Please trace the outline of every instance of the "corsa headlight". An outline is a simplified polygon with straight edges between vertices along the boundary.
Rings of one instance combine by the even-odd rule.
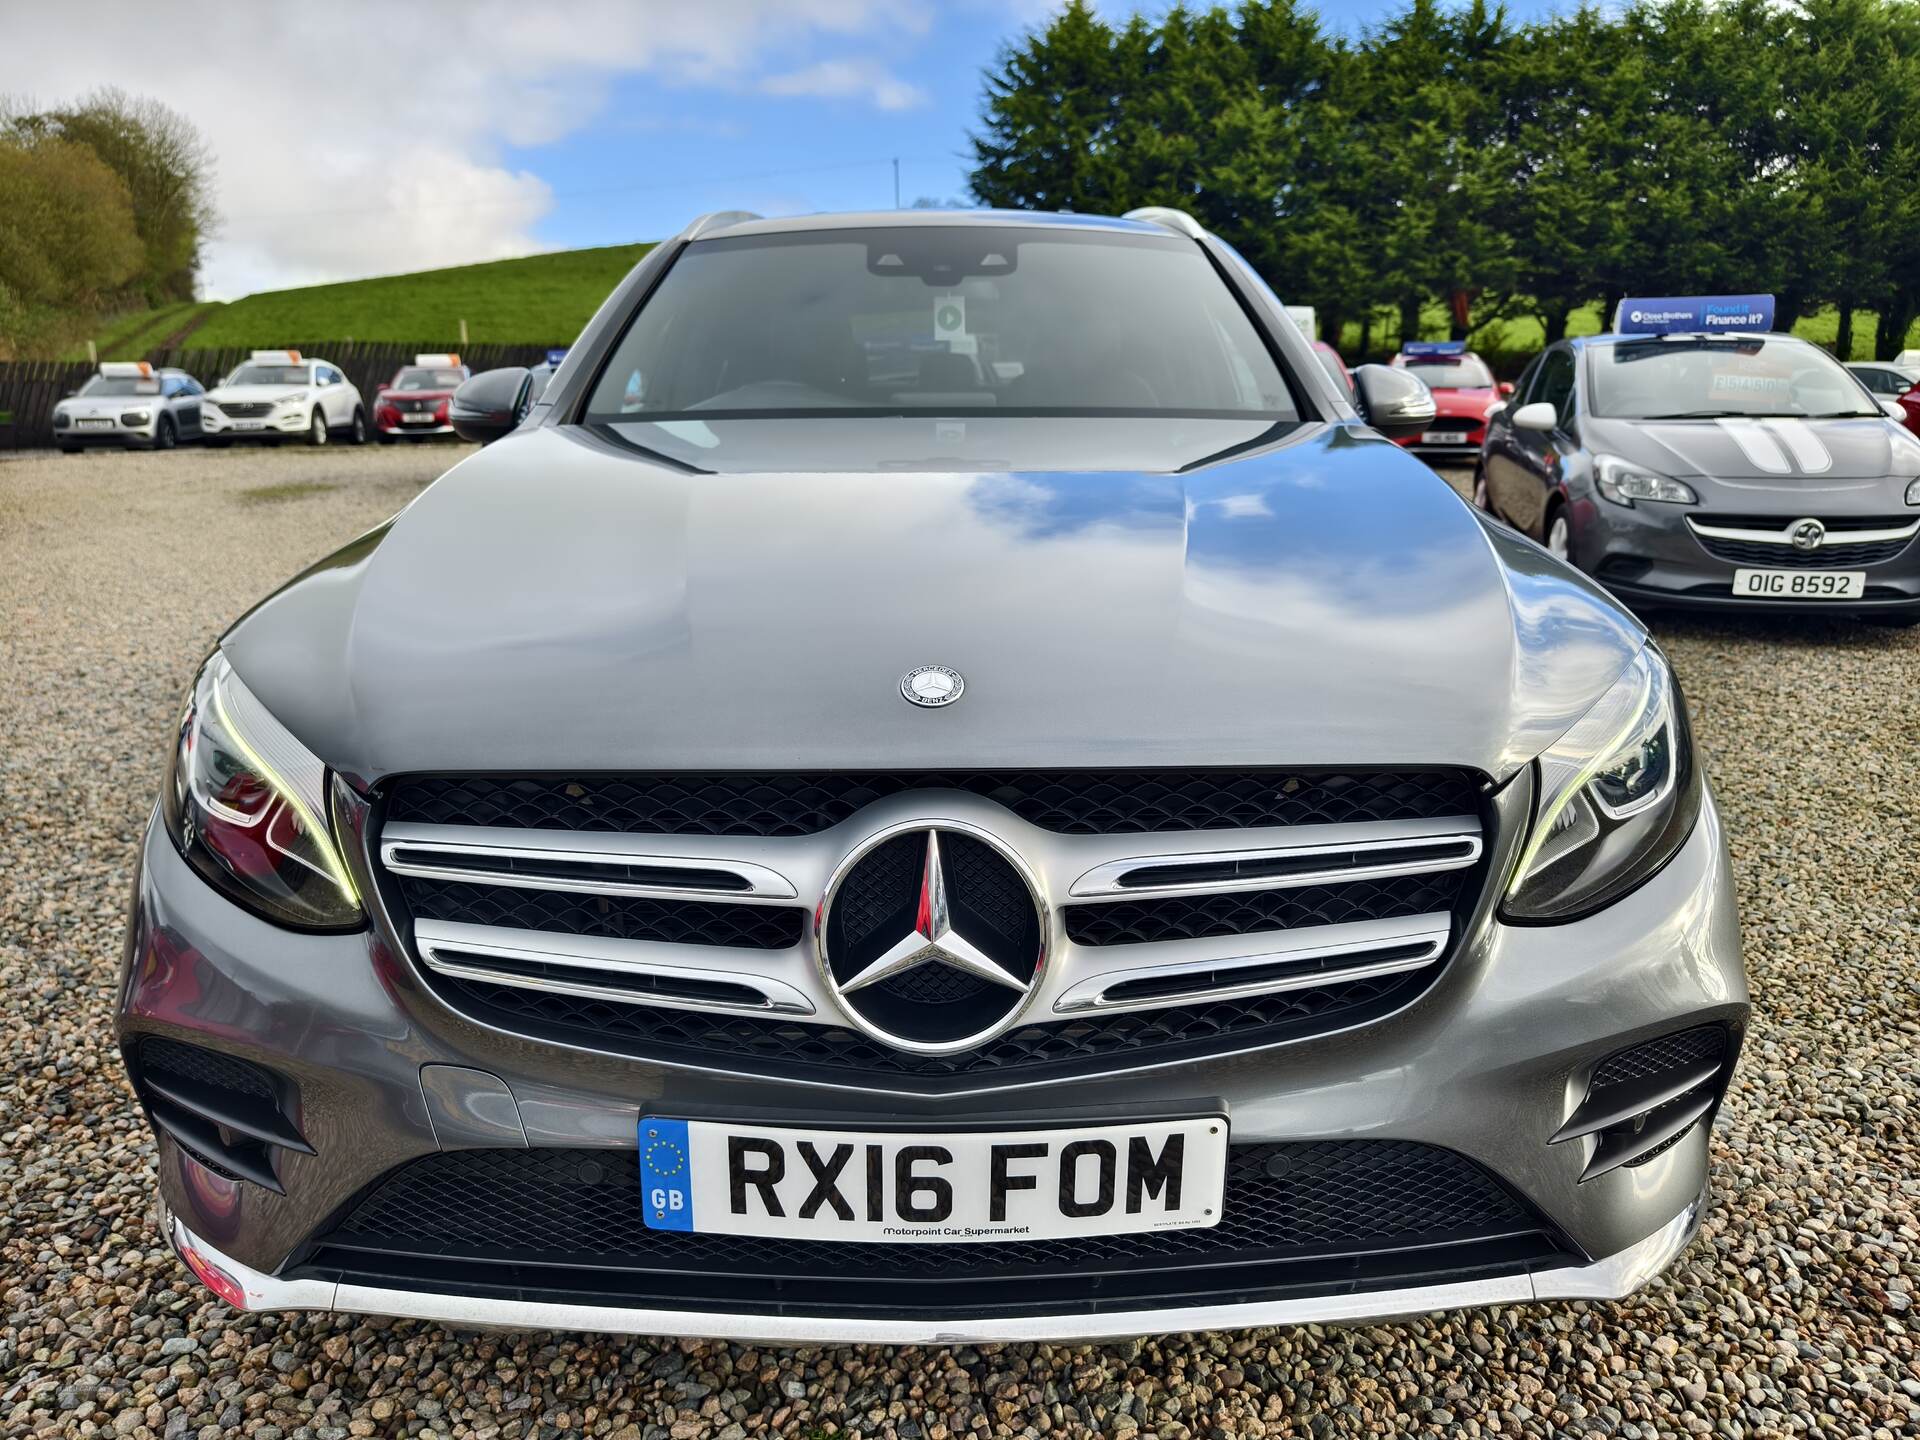
[[[1907,505],[1912,506],[1920,506],[1920,477],[1910,482],[1906,489],[1904,498]]]
[[[1532,829],[1512,874],[1502,913],[1509,920],[1538,922],[1572,920],[1611,903],[1652,876],[1677,852],[1692,830],[1700,808],[1703,782],[1693,751],[1683,698],[1664,659],[1648,644],[1598,703],[1535,762],[1537,795]]]
[[[1637,500],[1687,504],[1698,504],[1698,497],[1689,486],[1614,456],[1601,454],[1594,457],[1594,473],[1597,486],[1604,497],[1618,504],[1630,506]]]
[[[217,652],[200,672],[180,725],[162,797],[164,824],[185,858],[212,884],[247,908],[276,923],[309,930],[355,929],[365,920],[361,904],[326,819],[327,768],[270,715]]]

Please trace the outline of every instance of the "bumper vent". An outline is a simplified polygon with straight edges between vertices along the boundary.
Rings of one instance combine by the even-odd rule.
[[[1730,1071],[1729,1036],[1726,1028],[1715,1024],[1673,1034],[1611,1055],[1595,1068],[1583,1102],[1550,1143],[1594,1136],[1594,1150],[1581,1176],[1583,1182],[1618,1168],[1642,1166],[1679,1142],[1716,1108]]]
[[[283,1192],[271,1158],[275,1148],[314,1153],[291,1119],[292,1085],[260,1066],[229,1055],[163,1037],[149,1036],[138,1042],[131,1067],[138,1092],[155,1127],[170,1136],[197,1161],[225,1179],[250,1182],[276,1192]]]
[[[808,772],[766,774],[674,774],[625,778],[416,778],[400,781],[392,791],[387,818],[392,821],[673,835],[794,836],[820,833],[879,799],[913,790],[962,790],[997,802],[1039,828],[1066,834],[1119,834],[1435,818],[1479,813],[1477,784],[1467,771],[1387,772],[1158,770],[1154,771]]]
[[[477,1150],[431,1155],[410,1163],[375,1185],[331,1232],[320,1237],[295,1273],[362,1283],[564,1298],[723,1311],[883,1315],[1044,1313],[1237,1298],[1303,1284],[1403,1284],[1409,1274],[1507,1273],[1565,1258],[1570,1247],[1487,1171],[1454,1152],[1402,1141],[1332,1141],[1231,1147],[1222,1221],[1211,1229],[991,1244],[870,1244],[738,1237],[648,1230],[633,1150]]]

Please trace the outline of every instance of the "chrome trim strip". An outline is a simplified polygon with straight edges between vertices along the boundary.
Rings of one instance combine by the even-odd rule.
[[[1152,899],[1194,894],[1235,893],[1465,868],[1477,862],[1485,848],[1477,826],[1474,830],[1427,836],[1367,840],[1344,844],[1316,844],[1150,855],[1112,861],[1091,869],[1074,881],[1068,892],[1071,899],[1101,898]],[[1335,864],[1288,874],[1191,881],[1164,885],[1124,886],[1125,877],[1138,871],[1174,866],[1241,863],[1354,854],[1379,854],[1377,863]],[[1465,846],[1462,855],[1437,859],[1393,860],[1393,852],[1414,848],[1424,849],[1438,845]]]
[[[1239,1304],[1209,1304],[1109,1312],[953,1320],[894,1320],[653,1309],[485,1298],[315,1280],[286,1280],[251,1268],[205,1243],[157,1200],[159,1226],[177,1255],[190,1248],[241,1288],[249,1311],[326,1311],[425,1319],[445,1324],[802,1344],[972,1344],[996,1341],[1076,1342],[1182,1332],[1378,1320],[1458,1308],[1549,1300],[1619,1300],[1636,1292],[1669,1267],[1691,1243],[1705,1215],[1706,1191],[1648,1237],[1603,1259],[1497,1278]]]
[[[380,861],[390,873],[422,878],[560,892],[711,901],[796,899],[799,894],[792,880],[765,866],[732,858],[634,848],[633,837],[586,832],[518,831],[489,827],[446,826],[399,822],[384,826],[380,839]],[[457,863],[462,855],[501,857],[536,864],[543,861],[577,865],[637,865],[669,870],[725,872],[742,880],[747,888],[726,890],[701,887],[465,868]],[[445,861],[417,858],[422,852],[448,857]]]
[[[1352,937],[1339,943],[1276,947],[1229,957],[1210,955],[1169,963],[1163,961],[1110,970],[1073,985],[1055,1000],[1054,1011],[1063,1015],[1096,1010],[1110,1012],[1158,1009],[1203,1001],[1229,1000],[1413,971],[1435,963],[1445,954],[1451,931],[1450,917],[1443,913],[1406,920],[1354,922],[1339,926],[1312,927],[1296,933],[1317,936],[1335,930]],[[1236,984],[1197,985],[1189,989],[1115,1001],[1106,998],[1110,988],[1128,982],[1206,974],[1296,960],[1304,962],[1345,955],[1353,956],[1355,964]],[[1368,954],[1418,944],[1422,952],[1416,956],[1368,962]],[[1162,958],[1171,944],[1216,942],[1171,942],[1133,947]]]
[[[440,975],[652,1007],[720,1013],[813,1015],[815,1006],[804,992],[783,981],[739,967],[749,958],[796,956],[799,949],[766,951],[617,939],[436,921],[420,921],[415,924],[415,946],[425,967]],[[710,998],[635,991],[593,981],[594,975],[624,974],[701,984],[728,984],[761,994],[762,1003],[749,1005]],[[527,975],[472,962],[489,956],[576,968],[587,973],[576,979]]]
[[[1693,533],[1701,537],[1791,546],[1793,528],[1800,523],[1799,519],[1790,520],[1779,530],[1764,530],[1708,525],[1688,516],[1685,520]],[[1819,549],[1837,545],[1909,539],[1920,533],[1920,519],[1906,526],[1865,530],[1828,530]]]

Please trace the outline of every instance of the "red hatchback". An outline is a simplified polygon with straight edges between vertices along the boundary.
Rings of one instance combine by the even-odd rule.
[[[453,391],[470,376],[469,368],[462,364],[458,355],[442,354],[438,355],[417,355],[414,365],[402,367],[376,394],[374,405],[375,434],[380,443],[391,443],[397,438],[454,434],[448,413]]]
[[[1408,342],[1390,363],[1394,367],[1408,370],[1428,385],[1436,405],[1436,418],[1425,432],[1399,440],[1400,444],[1426,456],[1470,459],[1478,456],[1484,436],[1487,411],[1513,390],[1511,383],[1496,382],[1490,367],[1480,356],[1466,349],[1464,342]]]

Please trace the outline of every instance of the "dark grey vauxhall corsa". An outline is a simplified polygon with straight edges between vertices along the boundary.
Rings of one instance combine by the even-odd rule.
[[[1602,334],[1549,347],[1525,372],[1511,400],[1491,412],[1477,474],[1476,500],[1641,608],[1830,612],[1910,626],[1920,619],[1920,445],[1846,367],[1810,343],[1782,333]]]
[[[647,256],[606,303],[534,403],[523,372],[489,372],[463,389],[459,423],[495,443],[234,624],[191,687],[134,900],[118,1022],[127,1067],[159,1139],[159,1218],[192,1272],[238,1307],[371,1312],[479,1324],[818,1342],[1067,1338],[1380,1316],[1483,1303],[1626,1295],[1687,1245],[1704,1207],[1709,1135],[1749,1008],[1724,838],[1669,666],[1626,610],[1539,547],[1479,515],[1388,437],[1430,423],[1431,399],[1392,370],[1362,368],[1351,407],[1273,296],[1229,248],[1174,211],[1121,219],[990,213],[703,219]]]

